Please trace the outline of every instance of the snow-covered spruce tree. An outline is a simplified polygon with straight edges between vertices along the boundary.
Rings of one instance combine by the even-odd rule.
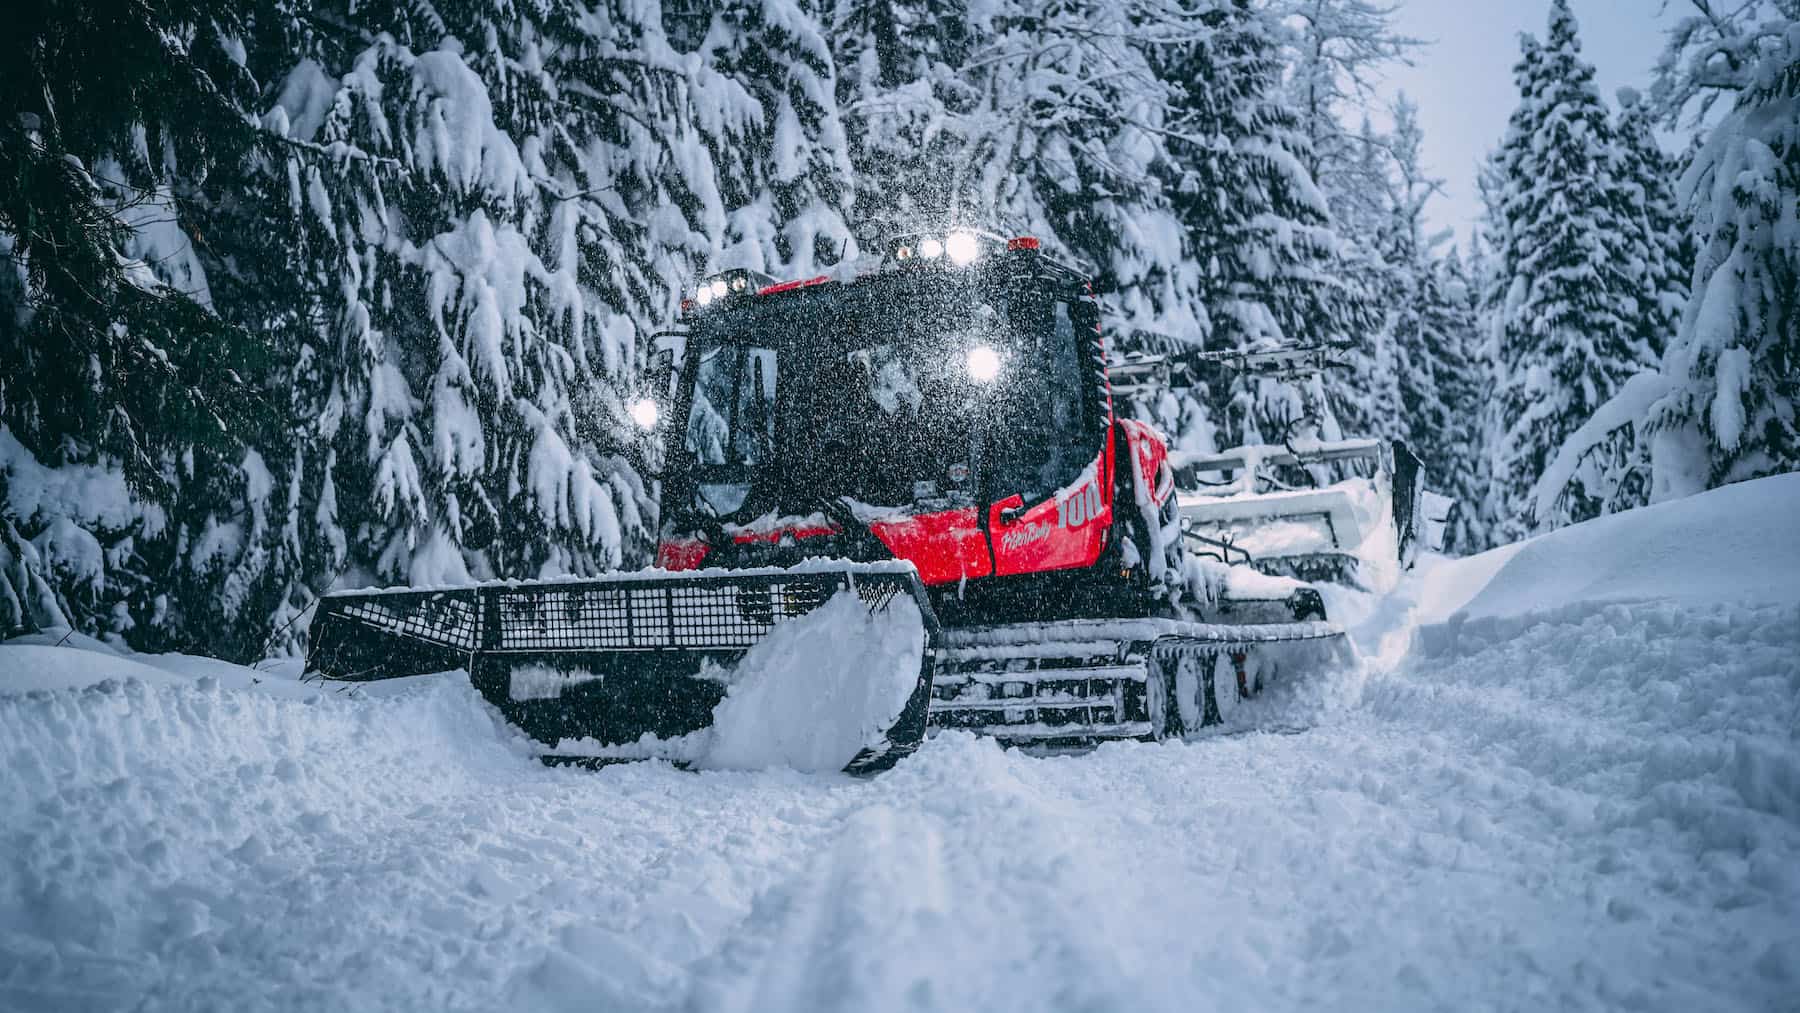
[[[1157,48],[1155,70],[1173,92],[1167,116],[1168,187],[1198,273],[1199,296],[1206,313],[1199,336],[1208,348],[1234,348],[1281,340],[1354,343],[1373,330],[1374,318],[1357,292],[1343,281],[1339,236],[1333,228],[1328,202],[1307,169],[1310,154],[1296,114],[1283,93],[1280,28],[1269,13],[1239,0],[1218,0],[1205,6],[1178,40]],[[1212,417],[1228,419],[1228,442],[1275,440],[1301,419],[1313,419],[1310,431],[1331,439],[1342,435],[1322,379],[1300,385],[1233,377],[1222,398],[1215,393]],[[1218,403],[1228,398],[1229,413]]]
[[[1689,302],[1658,370],[1635,378],[1569,439],[1536,491],[1541,504],[1553,504],[1621,433],[1636,437],[1631,453],[1648,463],[1648,500],[1664,501],[1736,481],[1800,469],[1800,4],[1772,5],[1769,20],[1708,20],[1675,33],[1676,53],[1664,60],[1665,73],[1692,76],[1691,83],[1659,81],[1659,94],[1694,101],[1705,90],[1736,91],[1734,107],[1714,126],[1680,182],[1680,197],[1691,216],[1697,250]],[[1672,105],[1666,112],[1673,119],[1681,109]]]
[[[1620,110],[1615,126],[1613,177],[1615,199],[1619,202],[1618,217],[1629,229],[1621,242],[1635,277],[1636,307],[1632,318],[1634,333],[1654,355],[1660,356],[1672,335],[1688,292],[1681,248],[1682,218],[1677,209],[1674,190],[1675,166],[1656,141],[1650,106],[1634,89],[1624,88],[1618,94]]]
[[[285,606],[293,611],[324,584],[456,582],[471,577],[587,573],[641,559],[652,523],[623,404],[637,369],[639,328],[663,322],[697,271],[726,262],[775,270],[806,269],[842,248],[843,145],[832,116],[829,54],[796,7],[727,5],[668,35],[658,9],[555,1],[525,5],[491,2],[324,5],[265,37],[264,59],[286,57],[263,119],[281,151],[268,165],[274,220],[259,224],[291,246],[293,312],[262,307],[292,335],[296,426],[270,462],[279,528],[292,529],[306,565]]]
[[[1156,169],[1164,161],[1168,89],[1149,62],[1148,51],[1182,29],[1188,15],[1174,0],[1140,0],[1105,6],[1062,0],[1004,0],[975,18],[981,44],[972,48],[960,72],[974,99],[955,119],[962,142],[961,157],[951,167],[952,217],[972,221],[989,220],[1038,237],[1051,249],[1089,267],[1120,326],[1189,334],[1198,326],[1196,294],[1178,217],[1172,211]]]
[[[1413,289],[1407,256],[1396,252],[1400,244],[1393,192],[1393,139],[1377,133],[1366,115],[1354,141],[1355,160],[1341,163],[1333,174],[1335,193],[1328,193],[1334,224],[1343,239],[1338,251],[1337,272],[1364,310],[1366,324],[1343,355],[1348,368],[1332,375],[1325,380],[1338,406],[1338,418],[1347,435],[1388,439],[1409,438],[1403,402],[1400,332],[1415,311],[1408,294]]]
[[[1447,237],[1425,235],[1424,212],[1426,201],[1441,189],[1441,181],[1427,176],[1421,162],[1422,137],[1414,106],[1402,96],[1395,102],[1393,130],[1387,148],[1394,164],[1386,183],[1387,223],[1381,233],[1381,252],[1392,280],[1385,295],[1406,439],[1423,463],[1429,486],[1458,500],[1457,522],[1449,535],[1450,544],[1465,551],[1480,544],[1470,515],[1486,490],[1482,489],[1478,414],[1487,375],[1472,345],[1478,339],[1468,283],[1454,250],[1441,262],[1434,251]]]
[[[1005,0],[994,4],[911,3],[894,6],[847,2],[837,8],[833,30],[841,70],[840,99],[851,124],[860,213],[870,236],[963,223],[1037,236],[1048,251],[1088,267],[1114,322],[1113,348],[1141,349],[1143,334],[1167,334],[1182,342],[1197,341],[1200,309],[1182,227],[1169,205],[1158,168],[1165,160],[1167,86],[1154,74],[1148,52],[1184,31],[1190,11],[1172,0],[1137,0],[1109,7],[1055,0]],[[1182,407],[1170,397],[1137,409],[1178,430]]]
[[[964,117],[979,101],[972,79],[960,72],[973,46],[980,43],[964,0],[915,0],[889,3],[882,0],[843,0],[832,10],[830,35],[838,71],[837,94],[848,137],[855,179],[854,227],[868,243],[895,235],[943,226],[964,197],[950,192],[957,176],[948,169],[960,163],[966,141]]]
[[[1389,439],[1405,436],[1407,429],[1396,379],[1395,314],[1404,308],[1394,295],[1401,286],[1383,252],[1391,139],[1378,133],[1369,123],[1379,73],[1389,64],[1406,62],[1421,43],[1394,30],[1393,9],[1363,0],[1271,0],[1267,8],[1279,20],[1286,73],[1285,93],[1307,143],[1304,165],[1323,193],[1341,241],[1335,274],[1368,313],[1346,356],[1350,369],[1325,378],[1345,433]]]
[[[242,507],[247,460],[264,414],[252,380],[265,365],[263,337],[214,313],[194,209],[233,184],[254,141],[247,114],[253,89],[238,42],[246,19],[232,3],[164,2],[125,6],[32,0],[9,14],[9,31],[0,45],[0,239],[6,282],[0,285],[0,584],[0,625],[10,629],[62,624],[146,647],[202,645],[213,635],[205,609],[182,610],[173,588],[205,558],[236,558],[244,544],[198,540],[196,518]]]
[[[1393,27],[1394,8],[1362,0],[1269,0],[1268,8],[1280,24],[1286,74],[1285,92],[1307,142],[1306,168],[1324,192],[1341,230],[1352,236],[1358,232],[1351,224],[1361,204],[1364,209],[1378,201],[1383,189],[1378,160],[1372,165],[1366,116],[1377,89],[1377,77],[1388,64],[1408,62],[1422,41],[1399,33]],[[1364,130],[1355,128],[1360,117]]]
[[[733,121],[733,129],[708,133],[718,192],[728,212],[722,248],[714,267],[750,267],[778,275],[813,273],[855,253],[847,217],[854,200],[851,159],[839,114],[834,57],[815,12],[801,0],[728,0],[712,5],[711,23],[696,53],[701,67],[692,99],[701,130],[720,116]]]
[[[1489,497],[1496,539],[1515,540],[1542,523],[1564,523],[1596,515],[1602,507],[1598,490],[1571,488],[1554,517],[1534,517],[1533,487],[1566,437],[1633,374],[1654,360],[1633,329],[1634,292],[1629,264],[1616,245],[1628,228],[1618,217],[1612,178],[1612,133],[1606,110],[1592,84],[1593,68],[1581,59],[1576,23],[1565,0],[1553,0],[1547,41],[1540,49],[1527,38],[1517,74],[1522,97],[1499,155],[1501,240],[1494,282],[1498,299],[1494,320],[1499,373],[1489,446],[1493,461],[1493,485]]]
[[[1661,368],[1670,390],[1651,407],[1653,498],[1666,499],[1726,483],[1800,468],[1800,190],[1800,3],[1779,4],[1779,15],[1723,40],[1736,50],[1740,87],[1733,109],[1718,125],[1681,182],[1681,198],[1689,207],[1697,249],[1690,302]]]
[[[1620,114],[1616,124],[1611,190],[1615,216],[1622,229],[1613,242],[1630,281],[1627,322],[1635,338],[1654,354],[1660,354],[1672,337],[1687,293],[1681,265],[1687,260],[1673,191],[1672,166],[1656,143],[1648,106],[1633,89],[1619,91]],[[1536,515],[1552,524],[1567,519],[1578,506],[1597,504],[1599,513],[1611,513],[1644,505],[1650,497],[1648,445],[1635,430],[1638,419],[1623,419],[1603,436],[1595,439],[1586,423],[1570,437],[1579,445],[1577,467],[1554,466],[1540,476]],[[1540,491],[1545,482],[1561,483],[1549,498]]]
[[[1437,335],[1437,393],[1450,421],[1448,431],[1442,435],[1413,427],[1414,439],[1422,454],[1430,452],[1436,460],[1425,458],[1429,486],[1458,502],[1445,538],[1446,551],[1463,554],[1481,551],[1491,544],[1483,519],[1482,501],[1488,490],[1487,455],[1482,444],[1481,409],[1488,396],[1492,369],[1487,357],[1487,340],[1479,321],[1479,281],[1454,248],[1436,264],[1435,278],[1436,295],[1422,321],[1422,333]],[[1479,269],[1479,233],[1472,237],[1471,251]]]

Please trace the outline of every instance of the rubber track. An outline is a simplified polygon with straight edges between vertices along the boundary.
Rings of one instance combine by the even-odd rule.
[[[1220,654],[1253,653],[1276,644],[1343,639],[1343,629],[1329,622],[1235,625],[1198,623],[1169,619],[1128,619],[994,626],[944,631],[936,662],[940,683],[933,695],[932,728],[957,728],[994,736],[1010,744],[1046,748],[1080,748],[1116,739],[1156,739],[1221,722],[1212,676]],[[1065,665],[1110,657],[1112,671],[1086,682],[1087,700],[1108,719],[1089,725],[1067,721],[1071,686]],[[1180,696],[1192,693],[1192,707],[1182,711]],[[1180,677],[1183,659],[1197,662]],[[1058,716],[1059,723],[1045,723],[1045,713]],[[1040,692],[1051,701],[1040,705]]]

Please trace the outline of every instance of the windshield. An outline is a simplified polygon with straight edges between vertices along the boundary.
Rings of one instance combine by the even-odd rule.
[[[1098,439],[1084,423],[1084,370],[1068,304],[1043,298],[1019,307],[979,300],[900,311],[890,304],[859,311],[852,302],[822,300],[765,312],[740,312],[734,326],[699,338],[683,445],[695,467],[698,494],[718,517],[771,508],[808,514],[820,500],[845,497],[878,507],[938,509],[970,505],[979,494],[994,502],[1016,493],[1032,503],[1071,482],[1098,451]],[[989,349],[1000,361],[998,374],[984,381],[970,374],[970,352]],[[745,503],[760,472],[779,472],[763,485],[780,490],[781,504]]]

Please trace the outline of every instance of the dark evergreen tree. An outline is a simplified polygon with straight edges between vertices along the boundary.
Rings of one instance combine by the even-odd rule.
[[[1499,379],[1489,437],[1495,483],[1490,496],[1496,537],[1504,541],[1520,538],[1540,522],[1576,520],[1599,513],[1602,501],[1596,490],[1572,489],[1558,518],[1534,517],[1533,487],[1564,439],[1628,378],[1653,360],[1633,328],[1635,294],[1629,264],[1617,245],[1627,226],[1618,218],[1612,172],[1612,129],[1592,81],[1592,68],[1581,59],[1576,23],[1564,0],[1555,0],[1551,9],[1548,40],[1541,49],[1528,40],[1517,72],[1522,96],[1500,154],[1500,213],[1504,218],[1495,283]]]
[[[233,293],[238,308],[284,330],[293,426],[270,455],[271,525],[290,565],[276,625],[329,583],[435,583],[481,577],[588,573],[644,560],[655,517],[635,464],[638,438],[623,409],[637,374],[641,332],[669,320],[683,289],[708,267],[751,266],[777,273],[812,271],[844,250],[848,165],[836,119],[831,58],[801,10],[767,5],[723,5],[690,24],[630,5],[596,7],[560,0],[523,6],[491,2],[322,4],[304,17],[268,20],[256,41],[257,58],[279,68],[262,124],[277,145],[255,199],[223,221],[240,249],[277,235],[291,265],[272,291],[254,278]]]
[[[1395,31],[1392,21],[1396,9],[1363,0],[1271,0],[1269,8],[1281,25],[1287,67],[1286,92],[1310,151],[1306,167],[1324,192],[1341,229],[1351,235],[1363,234],[1351,224],[1359,212],[1366,213],[1383,193],[1381,166],[1370,150],[1370,141],[1380,142],[1369,129],[1366,114],[1377,91],[1379,73],[1390,64],[1406,63],[1423,42]],[[1363,129],[1355,128],[1360,115]]]
[[[1491,540],[1483,522],[1482,504],[1488,488],[1487,453],[1482,443],[1481,410],[1489,394],[1492,365],[1486,354],[1487,342],[1479,327],[1479,275],[1467,268],[1454,248],[1437,265],[1431,282],[1435,289],[1422,322],[1421,334],[1436,335],[1437,396],[1445,411],[1446,428],[1442,433],[1425,430],[1416,420],[1411,431],[1426,466],[1429,486],[1457,501],[1445,538],[1446,551],[1468,555],[1490,547]],[[1478,236],[1472,252],[1480,249]]]
[[[879,242],[891,236],[943,227],[966,196],[952,192],[973,126],[965,119],[981,101],[973,79],[962,71],[972,49],[980,41],[963,0],[915,0],[891,3],[880,0],[843,0],[832,13],[831,37],[838,69],[838,101],[844,117],[855,176],[854,225],[866,241]]]
[[[1168,117],[1172,201],[1187,234],[1205,316],[1199,335],[1209,348],[1233,348],[1286,340],[1352,344],[1372,330],[1370,309],[1344,281],[1328,201],[1306,169],[1310,154],[1296,114],[1283,97],[1278,28],[1267,13],[1238,0],[1222,0],[1203,13],[1190,37],[1159,50],[1158,73],[1174,90]],[[1247,382],[1235,378],[1227,395],[1234,409],[1224,412],[1214,400],[1213,418],[1228,419],[1225,439],[1232,442],[1272,440],[1296,430],[1334,438],[1341,434],[1322,380],[1299,387],[1270,380]]]
[[[1618,204],[1615,214],[1627,230],[1618,243],[1628,259],[1635,305],[1630,319],[1634,335],[1655,356],[1659,356],[1671,338],[1687,295],[1681,246],[1682,225],[1674,196],[1675,167],[1656,142],[1649,106],[1635,90],[1627,88],[1619,91],[1620,112],[1616,124],[1612,177]]]
[[[1696,245],[1692,296],[1661,366],[1667,389],[1651,407],[1646,427],[1650,433],[1654,499],[1665,499],[1740,480],[1800,469],[1800,226],[1800,118],[1792,114],[1800,106],[1800,3],[1775,3],[1764,21],[1732,25],[1706,47],[1727,54],[1733,73],[1720,82],[1716,59],[1696,63],[1713,84],[1730,83],[1738,91],[1731,111],[1718,123],[1682,183]]]
[[[1800,469],[1800,213],[1800,65],[1800,3],[1778,0],[1744,5],[1725,15],[1707,10],[1678,24],[1660,69],[1657,91],[1670,122],[1692,106],[1703,112],[1719,94],[1735,94],[1734,106],[1706,131],[1706,140],[1693,152],[1679,188],[1695,249],[1690,298],[1658,371],[1638,375],[1571,435],[1535,492],[1541,509],[1552,508],[1589,477],[1626,475],[1635,484],[1623,505],[1681,497],[1726,483]]]
[[[1442,189],[1440,181],[1427,175],[1420,161],[1422,138],[1413,106],[1402,97],[1396,104],[1390,146],[1394,170],[1386,181],[1388,220],[1381,249],[1392,276],[1387,297],[1405,439],[1424,464],[1428,486],[1458,500],[1456,520],[1446,539],[1451,548],[1464,552],[1483,547],[1474,516],[1484,494],[1479,418],[1486,373],[1478,353],[1479,339],[1469,282],[1454,250],[1441,261],[1434,252],[1447,236],[1426,236],[1424,211],[1427,200]]]
[[[191,569],[244,553],[241,527],[210,538],[191,519],[208,511],[241,509],[255,456],[246,452],[266,414],[252,381],[265,366],[261,336],[217,316],[196,248],[203,243],[194,208],[233,184],[255,146],[246,116],[255,90],[238,45],[247,19],[236,5],[193,0],[121,5],[30,0],[9,10],[8,31],[0,46],[0,245],[6,279],[0,291],[0,463],[0,623],[10,628],[63,624],[149,646],[207,644],[205,602],[187,610],[170,598],[170,585]]]

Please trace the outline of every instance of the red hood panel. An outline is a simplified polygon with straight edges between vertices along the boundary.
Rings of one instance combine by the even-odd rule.
[[[903,516],[872,522],[869,529],[896,557],[910,561],[916,566],[924,584],[937,585],[986,576],[991,572],[991,562],[984,537],[977,525],[977,516],[973,507],[942,512]]]

